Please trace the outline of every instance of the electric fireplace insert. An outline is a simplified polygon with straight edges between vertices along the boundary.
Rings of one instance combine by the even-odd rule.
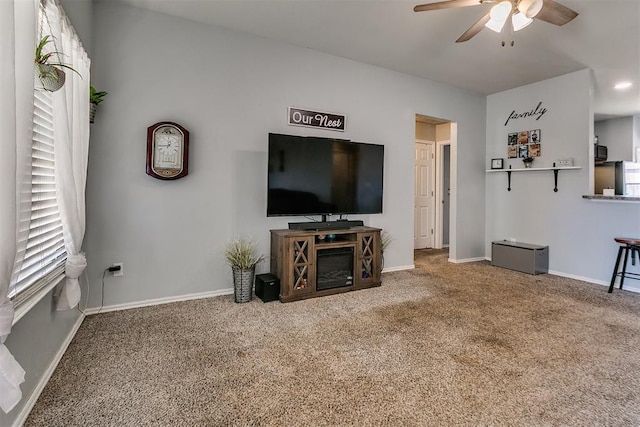
[[[354,260],[354,247],[348,247],[344,248],[334,248],[317,250],[317,271],[316,290],[320,290],[352,286],[353,284]]]

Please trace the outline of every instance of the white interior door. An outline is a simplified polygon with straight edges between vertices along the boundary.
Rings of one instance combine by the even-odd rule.
[[[435,192],[435,142],[416,142],[415,147],[415,166],[414,225],[414,249],[430,248],[434,247]]]

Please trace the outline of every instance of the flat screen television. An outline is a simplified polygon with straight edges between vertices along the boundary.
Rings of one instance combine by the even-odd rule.
[[[353,142],[344,140],[325,138],[296,136],[270,133],[268,152],[268,183],[267,216],[297,216],[359,214],[371,214],[382,213],[384,145]]]

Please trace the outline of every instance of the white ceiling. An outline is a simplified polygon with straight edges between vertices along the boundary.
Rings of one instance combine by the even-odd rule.
[[[485,28],[469,42],[455,43],[456,39],[492,6],[487,4],[461,8],[415,13],[413,6],[434,1],[380,0],[119,0],[134,6],[219,26],[304,47],[452,85],[484,94],[491,94],[590,67],[595,76],[594,110],[598,118],[640,114],[640,0],[558,0],[564,5],[578,12],[579,16],[562,28],[536,19],[533,24],[514,35],[515,47],[501,47],[502,36]],[[633,81],[632,89],[624,91],[613,90],[613,85],[621,80]]]

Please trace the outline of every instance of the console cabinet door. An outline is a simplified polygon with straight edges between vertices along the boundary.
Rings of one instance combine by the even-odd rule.
[[[289,266],[288,271],[284,272],[288,276],[286,292],[288,297],[293,297],[297,295],[311,293],[315,291],[315,274],[314,251],[313,249],[314,239],[313,235],[308,237],[296,237],[286,238],[285,256],[291,263],[283,263]]]
[[[360,271],[357,282],[359,286],[368,286],[374,283],[379,283],[381,275],[380,235],[378,231],[358,234],[357,265]]]

